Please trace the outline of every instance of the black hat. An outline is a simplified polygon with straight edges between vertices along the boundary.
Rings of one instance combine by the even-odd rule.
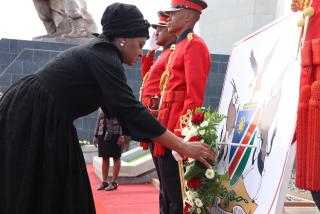
[[[149,30],[150,25],[147,20],[144,19],[143,15],[138,8],[134,5],[119,3],[114,3],[107,7],[102,17],[101,22],[103,34],[109,39],[112,40],[117,37],[124,37],[128,38],[137,37],[145,37],[149,38]]]

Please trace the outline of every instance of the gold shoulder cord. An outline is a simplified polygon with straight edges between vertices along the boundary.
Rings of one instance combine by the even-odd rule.
[[[173,55],[175,50],[176,46],[174,43],[170,48],[171,52],[169,56],[165,71],[162,73],[160,81],[159,86],[161,93],[161,98],[162,96],[167,90],[168,82],[170,74],[170,69],[172,58]],[[161,106],[161,101],[160,104]]]
[[[174,44],[170,46],[171,51],[165,71],[162,74],[160,81],[159,86],[161,93],[161,95],[163,95],[167,89],[168,82],[170,74],[169,71],[170,71],[170,67],[173,54],[175,50],[176,46],[175,44]],[[193,39],[193,33],[189,33],[187,36],[189,42],[191,42]]]

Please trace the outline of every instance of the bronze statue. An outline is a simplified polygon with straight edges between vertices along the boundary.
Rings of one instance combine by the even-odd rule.
[[[38,14],[46,29],[48,35],[37,37],[38,38],[79,38],[90,37],[92,33],[96,33],[97,29],[96,25],[92,17],[87,10],[87,6],[85,0],[33,0],[33,2]]]

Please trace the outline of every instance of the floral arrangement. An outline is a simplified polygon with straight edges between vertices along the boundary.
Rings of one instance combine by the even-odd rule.
[[[91,143],[89,141],[85,140],[81,141],[80,139],[79,143],[81,147],[88,146],[86,145],[91,145]]]
[[[184,177],[186,184],[185,190],[186,192],[186,197],[184,203],[184,214],[205,214],[210,213],[209,208],[215,196],[219,196],[225,189],[222,185],[222,181],[228,180],[228,176],[219,174],[213,169],[208,169],[198,160],[185,161],[186,170]],[[210,110],[210,108],[199,108],[193,113],[190,111],[180,120],[182,128],[181,135],[186,137],[183,139],[190,142],[197,141],[208,144],[210,149],[217,155],[217,148],[216,144],[217,136],[217,126],[223,121],[224,116]],[[214,161],[208,160],[210,164],[214,167],[215,163]]]

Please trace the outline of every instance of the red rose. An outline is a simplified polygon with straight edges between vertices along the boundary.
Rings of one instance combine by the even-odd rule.
[[[200,136],[193,136],[193,138],[192,136],[188,142],[192,142],[199,141],[202,139]]]
[[[199,113],[195,113],[192,117],[192,123],[198,125],[199,125],[204,121],[204,117],[205,113],[203,112],[197,112]]]
[[[190,208],[192,207],[189,203],[185,202],[184,210],[184,214],[190,214],[189,209]]]
[[[187,184],[188,188],[192,188],[192,189],[196,190],[200,188],[202,184],[200,179],[196,178],[194,178],[189,180],[188,179]]]

